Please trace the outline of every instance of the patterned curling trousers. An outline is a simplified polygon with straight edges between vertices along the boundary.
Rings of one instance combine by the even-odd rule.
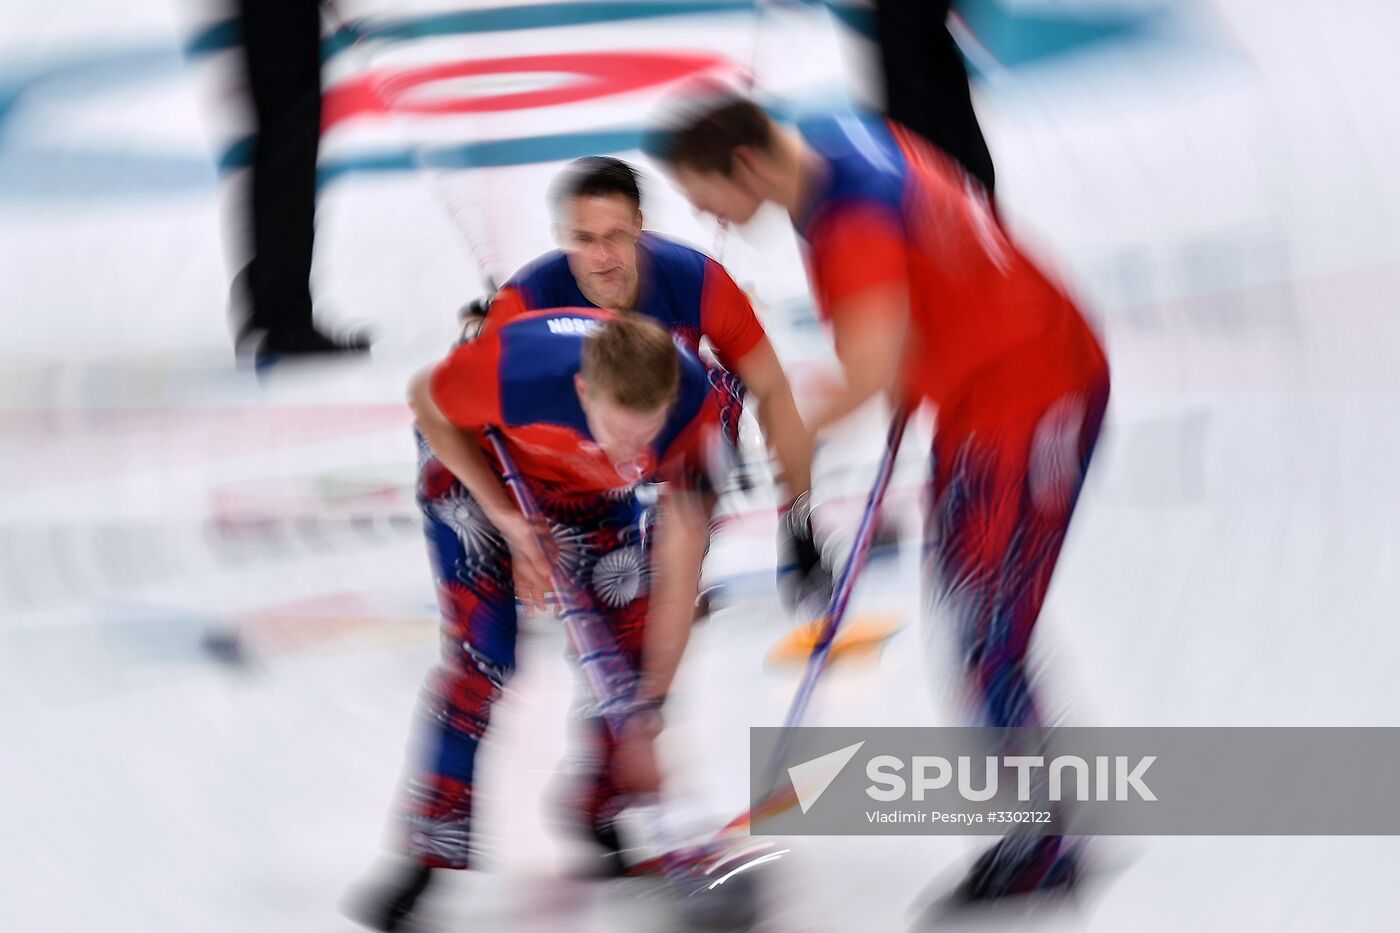
[[[1110,388],[1105,370],[1077,391],[1068,392],[1020,417],[1003,416],[991,421],[950,412],[946,420],[942,413],[933,444],[932,491],[926,525],[926,568],[935,602],[955,621],[968,694],[979,725],[1003,728],[1042,726],[1028,667],[1028,648],[1101,427]]]
[[[427,680],[419,708],[427,735],[426,757],[409,776],[403,807],[405,851],[432,867],[467,868],[471,860],[473,773],[477,750],[489,727],[491,710],[516,667],[517,611],[510,554],[503,539],[471,495],[431,453],[420,438],[419,500],[441,609],[441,658]],[[575,582],[586,607],[598,614],[617,641],[619,652],[635,670],[639,667],[648,592],[642,509],[633,493],[579,496],[530,481],[534,498],[551,525],[563,573]],[[609,780],[614,744],[600,720],[586,722],[579,798],[572,803],[581,823],[611,820],[626,802]]]

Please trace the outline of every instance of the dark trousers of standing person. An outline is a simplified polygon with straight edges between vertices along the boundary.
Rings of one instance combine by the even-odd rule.
[[[929,140],[954,159],[992,195],[995,181],[993,162],[973,108],[965,62],[946,24],[952,0],[877,0],[877,38],[883,68],[887,116]]]
[[[262,352],[295,354],[363,350],[368,343],[361,337],[332,339],[318,332],[313,323],[310,283],[314,245],[317,168],[322,102],[320,3],[315,0],[238,0],[248,85],[256,126],[250,181],[251,258],[240,275],[243,332],[263,335]]]

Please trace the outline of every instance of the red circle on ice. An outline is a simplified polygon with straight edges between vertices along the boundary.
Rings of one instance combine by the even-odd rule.
[[[324,127],[364,113],[392,111],[429,114],[453,114],[515,111],[566,104],[616,95],[675,81],[722,65],[726,59],[714,54],[669,52],[618,52],[539,55],[442,63],[394,73],[371,73],[337,86],[326,95],[323,123]],[[434,82],[504,74],[537,75],[544,79],[561,74],[569,79],[544,87],[504,93],[434,99],[416,92]]]

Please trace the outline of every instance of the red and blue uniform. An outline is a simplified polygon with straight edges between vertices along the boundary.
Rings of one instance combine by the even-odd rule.
[[[697,353],[701,336],[709,339],[722,365],[729,369],[767,337],[748,300],[721,265],[698,250],[648,231],[638,239],[640,289],[635,312],[651,317],[681,339]],[[488,328],[528,310],[562,307],[593,307],[580,290],[562,251],[553,251],[530,263],[509,280],[492,299]]]
[[[1001,728],[1041,726],[1028,659],[1029,644],[1102,423],[1109,391],[1108,366],[1097,339],[1072,300],[1003,234],[982,189],[934,147],[896,124],[872,116],[824,117],[798,126],[805,140],[823,159],[816,190],[798,224],[819,309],[826,320],[882,306],[858,298],[894,288],[909,296],[908,344],[902,368],[902,389],[909,404],[930,401],[938,408],[926,526],[926,571],[932,594],[956,622],[970,703],[983,724]],[[1035,888],[1072,869],[1075,854],[1058,838],[1011,835],[989,854],[987,884],[1008,890]]]
[[[800,124],[800,133],[824,160],[816,192],[798,223],[820,312],[827,317],[858,312],[860,294],[892,286],[906,288],[910,307],[908,348],[903,367],[903,390],[912,402],[931,401],[938,409],[928,533],[931,565],[940,596],[958,619],[973,701],[986,724],[1005,728],[1038,724],[1025,654],[1102,421],[1109,388],[1107,364],[1094,334],[1071,299],[1004,235],[981,190],[944,155],[898,125],[873,117],[846,114]]]
[[[574,582],[585,608],[597,614],[616,640],[619,652],[634,670],[638,669],[648,605],[647,566],[641,508],[633,491],[638,482],[661,477],[683,481],[704,468],[709,446],[736,429],[737,408],[717,380],[690,351],[680,350],[680,388],[663,431],[637,460],[618,469],[593,441],[575,386],[586,334],[610,314],[586,308],[523,313],[455,350],[433,373],[430,392],[446,418],[463,429],[497,428],[554,534],[561,571]],[[429,734],[427,763],[409,782],[405,814],[408,850],[427,865],[464,869],[469,864],[473,770],[478,746],[488,727],[490,712],[515,667],[517,611],[510,554],[506,542],[465,487],[432,454],[420,437],[419,503],[424,514],[442,618],[441,660],[429,678],[421,708]],[[587,729],[593,744],[577,803],[582,823],[609,821],[622,807],[621,797],[610,781],[612,742],[599,721]],[[484,441],[482,451],[499,474],[501,467]]]

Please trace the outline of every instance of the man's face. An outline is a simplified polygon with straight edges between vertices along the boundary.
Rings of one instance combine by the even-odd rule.
[[[738,224],[748,223],[762,204],[762,199],[743,183],[738,174],[726,176],[718,172],[701,171],[680,165],[673,168],[672,176],[677,186],[694,208],[714,216],[720,221]]]
[[[605,392],[591,390],[580,374],[576,379],[576,386],[590,431],[596,443],[625,477],[629,468],[640,468],[640,459],[665,426],[669,413],[669,404],[648,412],[641,412],[621,406]]]
[[[570,198],[564,203],[562,236],[571,271],[583,295],[600,308],[632,310],[638,292],[639,270],[637,242],[642,230],[642,215],[634,204],[624,196],[606,195]]]

